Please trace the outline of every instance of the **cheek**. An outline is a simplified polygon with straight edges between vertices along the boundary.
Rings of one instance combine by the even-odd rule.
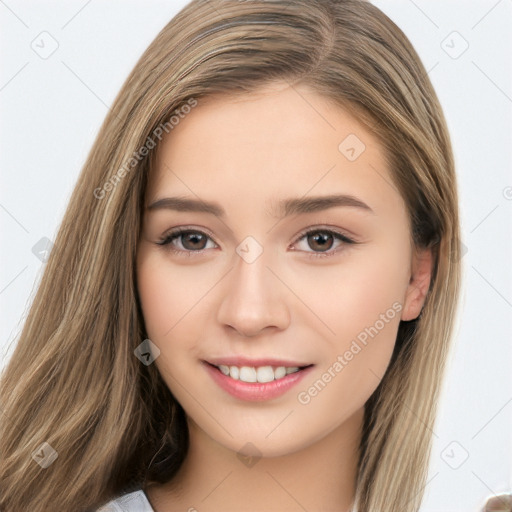
[[[294,279],[295,291],[303,300],[314,315],[307,315],[318,327],[319,331],[329,340],[337,340],[340,348],[366,328],[374,325],[383,315],[387,315],[386,319],[397,328],[400,317],[399,312],[407,284],[407,248],[396,249],[392,247],[375,246],[372,250],[362,249],[353,251],[337,264],[314,268],[301,272],[295,270],[295,276],[287,276],[289,280]]]
[[[147,332],[149,337],[153,336],[157,342],[161,342],[170,337],[185,324],[190,323],[189,319],[201,308],[197,307],[207,292],[209,279],[202,279],[197,272],[193,273],[188,269],[170,265],[166,258],[156,254],[145,256],[140,256],[137,267],[137,285]]]
[[[147,262],[139,266],[138,275],[138,287],[140,300],[148,336],[156,341],[162,338],[169,329],[173,326],[173,322],[178,302],[167,281],[158,270]]]
[[[327,431],[346,419],[363,406],[378,386],[389,364],[394,349],[402,305],[401,298],[404,276],[402,262],[379,251],[379,257],[361,258],[358,263],[339,267],[328,285],[329,290],[317,288],[312,298],[325,323],[335,332],[325,336],[326,345],[318,370],[312,379],[301,386],[297,399],[309,421],[318,421],[317,428]]]
[[[302,278],[302,293],[310,300],[308,304],[329,328],[321,327],[325,344],[318,372],[310,382],[304,384],[301,404],[308,404],[306,411],[310,414],[320,414],[322,410],[338,410],[343,417],[363,406],[378,385],[388,366],[395,346],[407,276],[407,259],[408,251],[404,244],[390,244],[386,247],[380,245],[374,249],[355,252],[338,266],[327,267],[315,271],[313,278]],[[312,320],[319,326],[318,320]]]
[[[402,310],[404,293],[407,285],[408,249],[405,244],[390,244],[387,248],[380,245],[379,250],[362,258],[358,265],[346,277],[347,293],[343,293],[341,310],[338,310],[337,335],[337,344],[338,354],[342,351],[345,377],[354,391],[359,390],[367,399],[376,387],[387,368],[394,348]],[[335,311],[330,311],[334,318]]]
[[[206,265],[203,270],[195,266],[180,266],[170,263],[166,256],[149,250],[140,250],[137,268],[137,284],[147,336],[161,351],[155,363],[163,379],[179,401],[184,400],[187,404],[187,396],[182,395],[183,389],[180,383],[187,382],[193,372],[197,369],[198,359],[200,359],[201,340],[205,338],[205,326],[210,323],[213,309],[211,303],[215,283],[221,278]]]
[[[181,379],[180,370],[184,363],[179,358],[180,351],[190,351],[195,340],[199,339],[201,322],[197,322],[198,302],[204,293],[190,281],[190,275],[175,270],[170,272],[170,265],[157,255],[153,254],[146,257],[140,256],[137,267],[137,285],[147,336],[156,345],[160,351],[155,363],[162,377],[173,392],[177,392],[175,379]],[[181,340],[179,344],[172,341],[177,339]]]

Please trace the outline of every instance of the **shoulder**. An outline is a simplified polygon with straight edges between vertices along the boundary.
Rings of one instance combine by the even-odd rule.
[[[139,490],[123,495],[114,500],[109,502],[101,507],[95,512],[154,512],[143,490]]]

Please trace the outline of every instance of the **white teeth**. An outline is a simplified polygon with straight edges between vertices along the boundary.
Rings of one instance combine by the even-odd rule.
[[[232,366],[229,368],[230,372],[230,377],[236,380],[239,380],[240,371],[238,367],[234,366]]]
[[[218,367],[224,375],[229,375],[230,373],[230,368],[228,366],[224,365],[219,365],[219,367]]]
[[[245,367],[247,366],[239,367],[235,366],[219,365],[218,367],[223,374],[236,380],[240,380],[244,382],[253,383],[257,382],[262,383],[271,382],[282,378],[289,374],[299,371],[299,367],[274,367],[270,366],[256,367]]]
[[[251,367],[241,367],[240,369],[239,376],[239,380],[241,380],[245,382],[257,382],[257,374],[255,368]]]
[[[285,376],[287,373],[286,368],[284,367],[277,367],[274,371],[275,378],[276,380],[281,378]]]
[[[261,383],[270,382],[274,380],[274,371],[271,366],[267,366],[263,367],[258,367],[256,372],[257,380],[257,381]]]

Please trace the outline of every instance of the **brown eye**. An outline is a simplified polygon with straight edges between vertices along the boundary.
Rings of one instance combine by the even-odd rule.
[[[302,232],[295,243],[300,251],[304,252],[313,257],[318,256],[320,257],[334,255],[343,250],[343,246],[359,243],[355,241],[339,232],[328,229],[318,229],[318,228]]]
[[[310,248],[316,251],[324,251],[329,250],[332,246],[334,242],[334,238],[332,233],[326,232],[319,232],[312,234],[307,235],[308,244]]]
[[[169,246],[170,250],[176,253],[189,254],[202,251],[204,249],[210,248],[216,246],[210,236],[200,231],[187,229],[178,228],[168,234],[156,244],[164,246]],[[208,246],[209,241],[212,245]]]
[[[183,247],[187,250],[200,250],[205,248],[208,236],[197,232],[183,232],[180,237],[181,238]]]

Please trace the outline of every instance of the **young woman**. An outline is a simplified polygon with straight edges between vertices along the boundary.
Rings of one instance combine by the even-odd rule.
[[[449,137],[439,102],[418,56],[401,30],[377,8],[362,0],[196,1],[191,2],[162,30],[138,62],[112,106],[80,175],[23,331],[1,381],[0,510],[12,511],[143,510],[152,511],[418,511],[427,475],[433,421],[459,297],[460,273],[460,234],[456,179]]]

